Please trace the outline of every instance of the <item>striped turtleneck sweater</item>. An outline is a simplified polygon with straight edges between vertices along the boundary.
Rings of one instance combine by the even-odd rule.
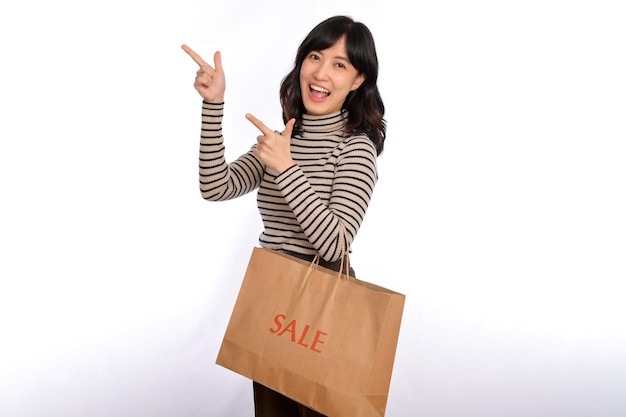
[[[302,122],[302,134],[293,137],[290,144],[292,158],[296,163],[280,174],[264,166],[252,152],[256,145],[231,163],[226,162],[222,130],[224,103],[202,103],[202,128],[200,142],[199,171],[200,190],[203,198],[212,201],[223,201],[241,196],[258,188],[257,203],[264,228],[259,238],[260,245],[268,249],[289,251],[307,255],[319,254],[322,259],[331,262],[341,258],[342,254],[347,254],[363,220],[377,180],[376,152],[373,143],[364,135],[345,137],[345,114],[339,112],[324,116],[304,115]]]

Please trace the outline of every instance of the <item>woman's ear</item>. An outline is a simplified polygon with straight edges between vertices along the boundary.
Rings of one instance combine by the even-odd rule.
[[[354,91],[359,88],[361,84],[365,81],[366,77],[365,74],[361,73],[357,75],[353,84],[351,91]]]

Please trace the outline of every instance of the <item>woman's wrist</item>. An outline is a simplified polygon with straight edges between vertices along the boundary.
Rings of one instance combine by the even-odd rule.
[[[208,104],[224,104],[224,96],[210,99],[209,98],[203,97],[203,101]]]

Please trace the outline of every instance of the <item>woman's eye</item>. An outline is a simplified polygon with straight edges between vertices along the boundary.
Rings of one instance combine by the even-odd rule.
[[[337,63],[336,65],[340,68],[345,68],[345,65],[342,63]]]

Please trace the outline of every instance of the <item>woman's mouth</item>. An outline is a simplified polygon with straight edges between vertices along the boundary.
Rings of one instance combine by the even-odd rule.
[[[319,86],[310,84],[309,87],[310,96],[315,100],[322,100],[329,96],[330,95],[330,91],[329,90]]]

